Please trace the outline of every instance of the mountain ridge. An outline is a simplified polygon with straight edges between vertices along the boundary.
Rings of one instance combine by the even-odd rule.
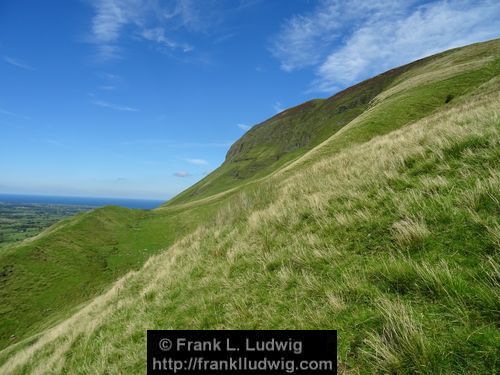
[[[490,287],[481,267],[488,270],[495,230],[491,208],[491,187],[498,175],[494,168],[496,138],[495,107],[498,103],[499,39],[450,51],[430,59],[432,70],[416,63],[371,100],[371,105],[337,132],[281,166],[239,181],[239,185],[205,196],[198,194],[174,201],[152,212],[138,211],[108,207],[95,211],[70,229],[64,227],[0,256],[0,266],[15,265],[13,275],[1,279],[0,297],[12,308],[0,311],[4,319],[0,327],[3,348],[8,346],[10,334],[17,333],[19,343],[0,353],[0,370],[47,371],[51,369],[42,363],[62,360],[52,346],[77,347],[91,358],[103,357],[70,333],[67,340],[48,327],[66,319],[95,296],[114,290],[112,300],[104,303],[103,317],[92,324],[84,318],[77,334],[96,338],[94,329],[103,323],[109,343],[99,342],[120,357],[110,346],[125,319],[115,307],[123,303],[156,328],[161,323],[160,309],[168,309],[173,323],[161,328],[282,327],[287,316],[296,328],[341,327],[345,331],[353,324],[361,324],[367,317],[381,324],[368,324],[365,332],[372,339],[368,345],[353,332],[339,346],[340,361],[351,368],[377,363],[392,372],[399,365],[373,354],[384,327],[383,309],[395,315],[409,316],[414,332],[405,327],[393,335],[412,334],[416,341],[425,330],[440,338],[448,336],[416,318],[419,309],[429,305],[439,317],[456,312],[440,309],[426,296],[442,295],[441,287],[461,295],[468,313],[481,317],[457,328],[461,339],[471,334],[474,325],[490,324],[493,306]],[[101,274],[93,274],[94,290],[72,301],[67,293],[89,275],[75,273],[84,262],[71,269],[73,280],[55,269],[74,256],[91,266],[110,265],[114,271],[101,280]],[[447,243],[459,244],[461,238],[472,245],[478,255],[458,250],[443,267],[461,282],[457,284],[433,273],[439,269],[439,255],[446,252]],[[413,352],[393,352],[399,343],[385,348],[415,371],[439,363],[431,358],[415,359]],[[137,351],[143,337],[140,333],[146,325],[130,319],[135,329],[129,344]],[[466,196],[468,189],[478,195],[467,200],[467,210],[453,212],[451,203]],[[365,262],[374,263],[363,271],[359,287],[347,277]],[[126,299],[118,301],[112,281],[124,277]],[[287,304],[295,293],[313,302],[317,312],[303,305]],[[153,316],[133,302],[134,288],[140,291],[141,300],[159,315]],[[278,311],[272,309],[266,285],[283,298]],[[447,344],[466,356],[472,348],[447,338]],[[58,297],[60,313],[43,312],[51,306],[46,296]],[[440,216],[453,223],[450,234],[435,232],[441,225]],[[62,361],[62,373],[77,365],[79,354]],[[330,290],[328,281],[337,278],[353,284]],[[142,371],[137,354],[127,362],[133,373]],[[46,317],[22,331],[18,327],[44,313]],[[432,351],[437,343],[426,334],[427,346],[416,350]],[[269,319],[268,325],[251,312],[260,308]],[[54,280],[41,268],[31,269],[40,263],[59,276]],[[490,356],[494,335],[490,334],[483,345]],[[27,347],[29,363],[13,352]],[[344,313],[328,317],[324,304]],[[160,291],[148,277],[169,286]],[[206,278],[219,286],[213,291],[202,281]],[[469,273],[481,280],[481,285],[467,279]],[[461,281],[471,284],[472,291],[462,290]],[[478,162],[492,170],[474,170]],[[470,62],[455,71],[456,61]],[[418,215],[414,207],[431,207]],[[446,362],[450,371],[463,367]],[[293,318],[287,311],[295,311],[303,320]],[[471,366],[482,366],[474,355]],[[206,314],[199,309],[204,305],[211,307]],[[368,166],[371,161],[377,168],[372,173]],[[363,350],[349,348],[353,341]],[[249,283],[251,270],[257,283]],[[237,291],[247,290],[250,300]],[[167,274],[174,269],[178,280]],[[68,290],[59,289],[63,279]],[[64,323],[74,327],[74,318]],[[334,254],[342,254],[350,265]],[[432,130],[435,141],[425,133]],[[371,220],[380,212],[381,220]],[[474,225],[482,225],[485,235]],[[357,308],[355,302],[367,300]],[[473,260],[478,266],[466,266]],[[396,329],[401,322],[394,318]],[[417,194],[419,188],[428,193]]]
[[[314,99],[285,110],[260,123],[256,124],[231,146],[222,165],[207,176],[164,204],[164,206],[186,202],[195,197],[204,197],[220,192],[237,185],[242,181],[262,177],[299,157],[303,154],[327,139],[361,114],[367,109],[373,99],[396,80],[407,72],[421,66],[431,64],[435,61],[460,51],[463,47],[458,47],[402,65],[365,80],[347,88],[325,99]]]

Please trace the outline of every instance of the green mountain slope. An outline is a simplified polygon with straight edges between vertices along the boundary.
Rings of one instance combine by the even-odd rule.
[[[327,99],[316,99],[286,110],[255,126],[236,142],[232,145],[227,154],[225,162],[216,170],[208,176],[171,200],[166,205],[177,204],[212,195],[264,176],[268,174],[300,156],[329,137],[363,112],[368,106],[370,101],[402,73],[427,61],[423,60],[397,68],[349,88]]]
[[[338,131],[373,105],[375,97],[384,91],[386,92],[376,100],[386,99],[383,107],[378,105],[374,123],[368,123],[366,136],[357,132],[352,133],[352,138],[360,142],[382,131],[386,132],[399,127],[403,123],[417,119],[442,106],[446,101],[455,99],[488,79],[495,71],[496,67],[490,58],[497,52],[488,50],[492,47],[498,49],[494,43],[475,46],[474,52],[467,48],[448,51],[396,68],[344,90],[329,98],[313,100],[286,110],[252,128],[243,137],[233,144],[227,154],[225,162],[216,170],[208,176],[171,200],[166,205],[178,204],[209,196],[221,192],[267,175],[299,157]],[[419,85],[412,90],[394,90],[403,82],[407,84],[417,80]],[[478,68],[489,64],[490,71]],[[392,123],[392,128],[386,125],[388,118]],[[398,109],[393,106],[394,101],[398,101]],[[380,115],[388,109],[388,113]],[[435,82],[440,81],[439,87]]]
[[[340,330],[339,359],[342,367],[365,373],[375,366],[390,372],[493,372],[500,339],[496,329],[498,308],[499,184],[498,160],[500,42],[496,40],[443,53],[397,70],[397,74],[377,82],[367,99],[357,99],[356,88],[335,99],[316,101],[274,117],[251,131],[231,149],[223,167],[162,208],[152,212],[136,211],[108,207],[65,221],[34,240],[3,250],[0,255],[2,307],[0,329],[4,349],[0,354],[0,373],[22,372],[99,373],[144,372],[145,328],[336,328]],[[272,151],[259,150],[259,141],[279,137],[278,126],[286,127],[285,135]],[[338,104],[343,100],[353,108],[340,111]],[[263,159],[269,164],[256,168]]]
[[[211,217],[216,205],[206,205],[184,212],[175,210],[150,212],[109,206],[82,214],[62,221],[33,238],[11,247],[3,249],[0,255],[0,345],[4,347],[43,329],[69,314],[80,304],[103,292],[109,285],[130,270],[140,267],[149,257],[170,245],[177,239],[193,230],[198,224]]]

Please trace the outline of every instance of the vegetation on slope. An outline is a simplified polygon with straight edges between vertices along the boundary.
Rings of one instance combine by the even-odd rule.
[[[66,217],[92,209],[93,207],[56,204],[25,204],[6,202],[0,202],[0,248],[23,240],[37,235],[45,229]]]
[[[208,176],[171,200],[165,205],[173,205],[212,195],[267,175],[300,156],[329,137],[366,110],[371,100],[393,81],[399,75],[414,66],[425,62],[421,60],[392,70],[348,88],[327,99],[315,99],[283,111],[269,119],[255,126],[231,146],[222,165]]]
[[[456,49],[437,54],[391,70],[346,89],[325,100],[316,99],[284,111],[254,127],[232,145],[227,154],[225,162],[216,170],[205,178],[171,200],[166,205],[173,205],[187,202],[212,195],[267,175],[297,158],[327,139],[375,104],[375,97],[379,104],[357,131],[350,131],[348,142],[336,142],[336,147],[344,147],[353,141],[360,142],[370,139],[374,135],[393,130],[410,121],[414,121],[457,98],[485,82],[498,72],[498,62],[494,57],[500,53],[498,43],[494,41],[470,47]],[[332,152],[328,148],[324,152]]]
[[[16,342],[0,354],[1,372],[51,369],[64,356],[59,370],[109,372],[143,371],[144,328],[273,328],[337,328],[341,331],[340,356],[343,366],[364,371],[375,364],[396,371],[406,368],[421,372],[440,365],[444,371],[493,369],[494,361],[484,363],[478,359],[478,348],[491,360],[498,344],[494,315],[498,308],[495,298],[498,237],[498,199],[494,188],[499,176],[494,161],[498,162],[498,118],[493,106],[498,106],[499,41],[494,41],[448,52],[406,71],[370,101],[364,111],[326,141],[266,178],[244,180],[228,193],[204,197],[202,193],[150,213],[108,207],[62,223],[46,235],[0,255],[0,265],[15,264],[16,273],[2,282],[0,298],[6,301],[0,326],[3,344]],[[125,272],[139,267],[150,255],[175,244],[160,256],[152,258],[140,272],[130,274],[104,295],[80,310],[75,307],[101,292]],[[40,335],[23,340],[76,311],[74,316]],[[433,117],[400,131],[394,130],[434,113]],[[122,336],[127,338],[120,350],[115,344]],[[18,339],[7,341],[13,330]],[[111,371],[98,366],[110,364]],[[197,228],[195,234],[182,238]]]
[[[26,240],[20,244],[2,249],[0,258],[0,348],[8,346],[49,326],[72,313],[74,308],[103,292],[113,282],[130,270],[139,268],[152,255],[169,246],[177,239],[188,233],[205,220],[216,209],[216,205],[203,205],[189,211],[144,211],[109,206],[75,216],[52,226],[33,239]]]
[[[312,162],[310,168],[296,170],[287,177],[277,176],[231,198],[220,212],[216,222],[201,227],[165,252],[150,259],[139,272],[130,273],[110,290],[66,321],[47,331],[30,347],[9,357],[0,372],[111,373],[139,373],[144,371],[146,328],[289,328],[337,328],[340,333],[339,359],[341,368],[368,374],[375,369],[391,373],[490,373],[495,372],[500,336],[497,329],[499,268],[497,252],[500,238],[499,211],[499,114],[500,94],[481,95],[399,130]]]

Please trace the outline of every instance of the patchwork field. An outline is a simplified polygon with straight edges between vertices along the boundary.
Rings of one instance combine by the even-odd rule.
[[[78,213],[87,211],[93,209],[91,207],[68,205],[29,204],[24,204],[0,202],[0,247],[32,237],[40,233],[45,229],[66,217],[72,216]]]

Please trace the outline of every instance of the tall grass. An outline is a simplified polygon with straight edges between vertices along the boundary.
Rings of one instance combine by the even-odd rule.
[[[500,337],[496,328],[499,308],[498,225],[498,139],[500,98],[498,94],[478,96],[398,130],[330,156],[311,160],[308,168],[291,168],[286,175],[277,175],[230,196],[212,223],[206,223],[161,254],[151,257],[142,268],[119,280],[110,290],[81,309],[73,316],[41,334],[35,341],[0,353],[0,373],[144,373],[145,329],[296,328],[339,328],[339,362],[345,370],[354,373],[490,373],[495,371]]]

